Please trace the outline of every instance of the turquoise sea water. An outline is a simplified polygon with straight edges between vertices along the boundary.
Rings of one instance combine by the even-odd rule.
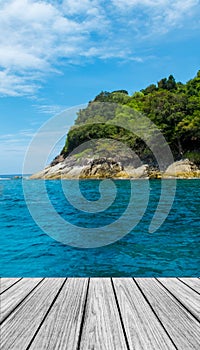
[[[137,225],[126,235],[117,242],[103,247],[88,249],[75,248],[61,243],[50,237],[37,226],[30,214],[23,196],[22,179],[10,180],[5,178],[0,180],[0,231],[1,249],[0,272],[1,277],[13,277],[17,276],[32,277],[56,277],[71,276],[75,277],[96,276],[118,276],[122,277],[133,276],[141,277],[164,276],[168,277],[177,276],[187,276],[200,277],[200,196],[199,192],[200,180],[178,180],[175,199],[171,211],[162,226],[154,233],[149,233],[149,226],[156,209],[159,200],[161,188],[161,180],[150,180],[150,199],[144,215]],[[46,186],[50,200],[58,214],[64,219],[78,227],[93,228],[111,224],[122,216],[128,204],[130,193],[130,180],[115,181],[117,192],[116,198],[107,210],[96,213],[88,213],[74,208],[65,198],[60,180],[53,181],[46,181]],[[99,191],[99,180],[83,180],[80,184],[81,193],[89,200],[98,200],[100,196]],[[33,181],[27,180],[27,184],[30,193],[34,194],[38,211],[43,204],[40,188],[43,180]],[[146,180],[134,181],[134,185],[141,194],[140,201],[145,190]],[[51,226],[51,218],[45,214],[44,207],[41,211],[42,220]],[[72,181],[64,181],[64,186],[66,190],[72,186]],[[128,218],[121,225],[126,226]],[[166,180],[170,185],[170,180]]]

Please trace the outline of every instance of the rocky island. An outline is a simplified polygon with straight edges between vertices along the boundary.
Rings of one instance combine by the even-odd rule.
[[[200,178],[200,70],[196,76],[185,84],[176,81],[172,75],[159,81],[156,85],[152,84],[146,88],[130,96],[126,90],[121,90],[110,92],[102,92],[89,102],[87,107],[79,111],[74,125],[67,135],[66,142],[61,152],[50,165],[40,172],[31,176],[31,179],[56,179],[60,178],[71,179],[80,178],[84,179],[91,178],[116,178],[120,179],[129,178]],[[135,128],[135,124],[141,124],[136,112],[144,115],[159,129],[170,147],[174,161],[161,171],[152,151],[143,139],[131,132],[131,127]],[[138,128],[148,129],[148,125],[143,122]],[[157,148],[161,147],[158,143]]]

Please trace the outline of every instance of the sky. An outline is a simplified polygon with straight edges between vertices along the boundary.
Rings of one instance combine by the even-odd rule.
[[[177,81],[185,82],[195,76],[200,67],[200,0],[192,0],[84,0],[0,0],[0,174],[21,174],[25,153],[32,138],[40,127],[52,117],[71,107],[84,104],[91,100],[101,91],[111,91],[119,89],[126,89],[131,94],[172,74]],[[40,170],[35,156],[30,169],[30,173]],[[76,114],[66,122],[66,133],[76,116]],[[53,151],[52,157],[61,149],[64,138]]]

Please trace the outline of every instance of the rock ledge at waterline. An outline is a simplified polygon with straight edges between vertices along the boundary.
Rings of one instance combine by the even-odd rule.
[[[100,179],[105,178],[128,179],[149,179],[172,178],[180,178],[185,179],[196,178],[200,178],[200,169],[193,163],[187,159],[177,161],[172,164],[162,173],[156,167],[145,164],[135,167],[130,164],[126,165],[122,165],[122,163],[111,158],[101,158],[93,159],[87,158],[78,163],[74,157],[64,159],[61,157],[57,161],[48,166],[43,170],[31,176],[30,179],[79,179],[77,178],[86,179]]]

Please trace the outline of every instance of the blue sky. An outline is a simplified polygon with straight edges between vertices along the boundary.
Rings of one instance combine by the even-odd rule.
[[[69,107],[86,103],[102,90],[127,89],[130,94],[170,74],[174,75],[177,81],[185,82],[194,76],[200,68],[200,1],[196,0],[112,0],[108,1],[97,0],[0,0],[0,162],[0,174],[21,173],[24,156],[28,145],[32,137],[40,126],[51,117]],[[36,158],[31,171],[39,171]]]

